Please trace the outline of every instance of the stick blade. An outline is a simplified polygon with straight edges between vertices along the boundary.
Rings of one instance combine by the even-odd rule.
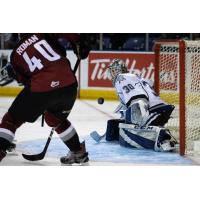
[[[44,148],[42,152],[38,154],[30,155],[22,154],[23,158],[30,161],[35,161],[42,160],[45,156],[46,153],[51,140],[52,136],[54,132],[55,128],[52,128],[52,129],[46,143]]]
[[[23,158],[30,161],[35,161],[42,160],[44,157],[43,153],[39,153],[41,154],[30,155],[22,154]]]
[[[100,142],[101,138],[101,136],[96,132],[98,131],[94,131],[90,133],[90,135],[93,139],[94,140],[98,143]]]

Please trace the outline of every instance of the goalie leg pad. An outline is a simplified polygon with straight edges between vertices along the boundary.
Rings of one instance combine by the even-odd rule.
[[[172,138],[169,131],[167,129],[155,126],[142,127],[142,128],[136,125],[126,124],[120,123],[119,126],[120,129],[119,140],[120,145],[127,147],[138,148],[142,149],[142,148],[155,150],[156,151],[169,151],[174,150],[175,146],[174,144],[175,142]]]
[[[141,100],[139,100],[135,102],[130,105],[128,109],[127,109],[125,113],[125,117],[126,123],[133,124],[137,124],[141,126],[145,123],[143,122],[147,120],[146,119],[149,115],[148,106],[146,102],[147,101]]]
[[[159,114],[157,118],[156,118],[152,121],[151,122],[149,125],[156,126],[164,126],[168,121],[169,120],[172,113],[175,107],[176,106],[170,105],[163,105],[159,106],[155,108],[151,108],[150,110],[150,114],[154,113],[158,113]]]
[[[141,129],[138,125],[126,124],[120,123],[119,125],[120,129],[120,133],[119,140],[120,145],[127,147],[137,148],[141,149],[145,148],[146,149],[154,149],[155,141],[157,137],[157,127],[153,127],[153,126]]]

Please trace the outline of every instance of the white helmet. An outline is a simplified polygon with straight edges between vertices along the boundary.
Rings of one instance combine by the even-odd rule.
[[[108,66],[108,71],[111,76],[112,81],[114,82],[118,74],[127,73],[128,73],[128,70],[126,65],[125,64],[123,60],[118,59],[114,59]]]

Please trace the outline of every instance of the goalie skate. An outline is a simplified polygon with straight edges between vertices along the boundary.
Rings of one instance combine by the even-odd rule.
[[[61,157],[60,160],[61,163],[67,165],[76,164],[80,164],[87,163],[89,160],[88,156],[88,152],[86,152],[85,146],[85,142],[84,142],[82,143],[81,144],[81,150],[79,151],[68,151],[70,152],[66,155],[68,156]]]
[[[167,152],[172,152],[176,150],[177,148],[175,144],[175,142],[168,141],[164,141],[161,145],[160,143],[160,149],[161,147],[162,151]]]

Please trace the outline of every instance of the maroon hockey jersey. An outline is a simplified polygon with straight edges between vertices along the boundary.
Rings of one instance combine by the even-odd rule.
[[[69,60],[66,57],[66,50],[62,49],[58,42],[58,38],[64,38],[71,42],[75,42],[79,40],[79,34],[73,34],[55,33],[50,34],[38,33],[34,33],[32,34],[28,34],[21,39],[12,53],[10,61],[13,66],[17,76],[17,80],[24,85],[30,87],[31,91],[36,92],[44,92],[71,85],[76,82],[76,78],[71,69]]]

